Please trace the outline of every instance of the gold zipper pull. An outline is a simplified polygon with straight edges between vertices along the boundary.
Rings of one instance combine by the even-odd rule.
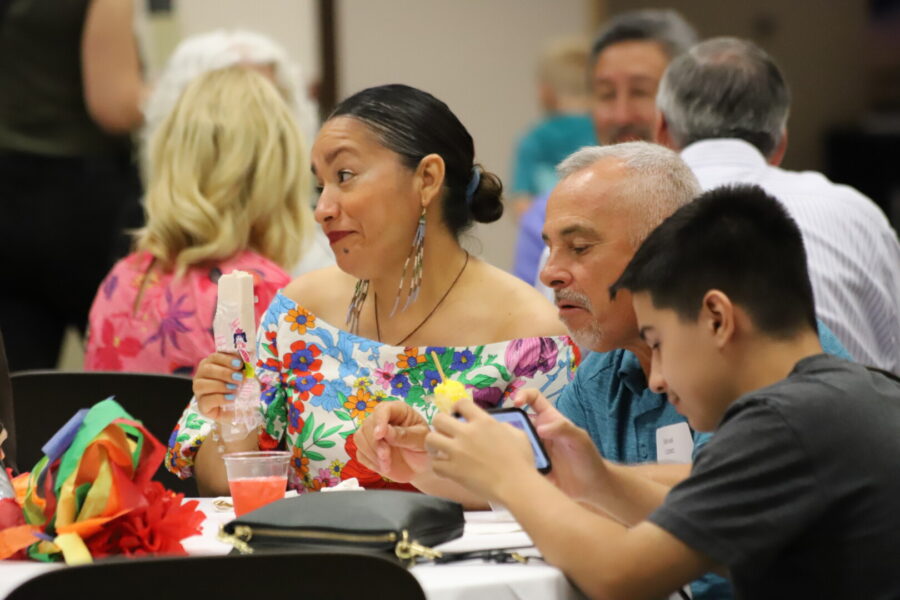
[[[226,533],[224,525],[222,525],[217,536],[219,540],[230,544],[242,554],[252,554],[253,550],[248,543],[252,537],[253,532],[251,528],[247,526],[235,526],[233,534]]]
[[[408,562],[410,566],[415,563],[416,559],[420,557],[433,560],[442,556],[441,552],[413,541],[409,540],[408,532],[405,529],[402,533],[402,539],[395,545],[395,553],[398,558]]]

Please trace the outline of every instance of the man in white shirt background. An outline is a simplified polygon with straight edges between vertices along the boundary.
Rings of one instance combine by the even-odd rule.
[[[756,183],[782,202],[802,232],[818,315],[858,361],[897,373],[900,369],[900,243],[882,211],[871,200],[849,186],[835,184],[818,172],[795,172],[778,168],[788,143],[787,124],[790,101],[789,89],[776,63],[754,43],[734,38],[715,38],[698,44],[671,62],[662,78],[657,98],[658,115],[655,140],[681,153],[705,190],[728,183]]]

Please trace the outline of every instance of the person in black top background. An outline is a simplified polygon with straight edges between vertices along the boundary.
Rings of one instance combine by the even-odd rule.
[[[0,211],[0,327],[4,332],[11,371],[55,367],[65,327],[72,325],[84,332],[88,310],[98,285],[117,255],[126,253],[123,229],[141,225],[140,184],[128,133],[142,122],[140,107],[143,85],[132,21],[132,0],[6,0],[0,7]]]

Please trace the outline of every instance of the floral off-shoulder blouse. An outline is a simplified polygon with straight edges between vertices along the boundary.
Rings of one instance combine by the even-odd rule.
[[[515,391],[524,387],[536,388],[553,401],[569,381],[578,359],[578,350],[567,337],[534,337],[467,347],[397,347],[361,337],[331,326],[279,292],[273,300],[259,327],[256,375],[261,384],[265,428],[260,435],[261,449],[287,448],[292,454],[289,487],[302,491],[315,491],[338,484],[342,480],[356,477],[365,488],[404,487],[367,469],[357,460],[354,433],[379,402],[403,401],[416,409],[430,422],[437,409],[429,398],[440,377],[431,352],[435,352],[446,375],[470,387],[475,401],[483,407],[496,407],[508,402]],[[166,467],[182,479],[191,476],[194,456],[212,427],[192,400],[169,439]]]

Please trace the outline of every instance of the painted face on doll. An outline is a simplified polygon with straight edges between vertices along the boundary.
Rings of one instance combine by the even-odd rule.
[[[382,145],[369,126],[355,118],[341,116],[328,120],[320,131],[312,148],[312,168],[320,194],[313,214],[329,240],[338,265],[344,271],[359,279],[377,279],[384,269],[402,262],[408,254],[421,210],[421,203],[415,191],[415,172],[404,165],[399,155]]]

